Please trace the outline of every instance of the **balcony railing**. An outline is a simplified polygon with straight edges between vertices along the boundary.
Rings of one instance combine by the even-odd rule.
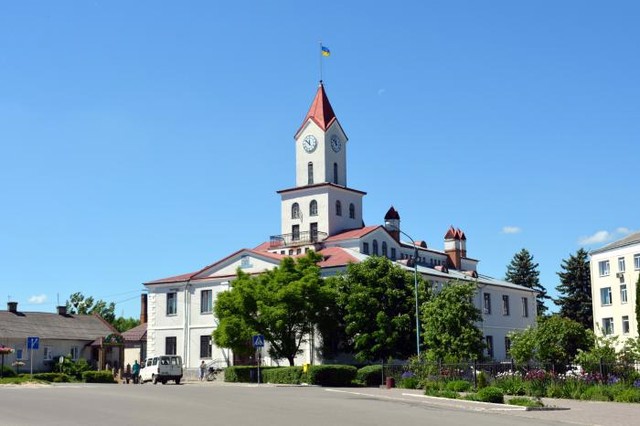
[[[318,231],[311,232],[310,230],[297,233],[285,234],[273,236],[270,237],[270,248],[285,247],[297,246],[321,242],[327,238],[327,233]]]

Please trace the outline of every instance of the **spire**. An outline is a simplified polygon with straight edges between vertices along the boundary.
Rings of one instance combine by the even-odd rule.
[[[322,81],[320,81],[319,86],[314,99],[306,116],[302,123],[301,128],[304,126],[308,119],[311,119],[325,132],[331,124],[337,119],[331,105],[327,97]]]
[[[394,219],[399,220],[400,218],[399,214],[392,205],[384,217],[385,220],[392,219]]]

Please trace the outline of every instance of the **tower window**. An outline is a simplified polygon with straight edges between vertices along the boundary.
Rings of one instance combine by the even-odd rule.
[[[378,256],[378,241],[374,239],[372,245],[372,254],[376,256]]]
[[[350,203],[349,208],[349,218],[351,219],[355,219],[355,207],[353,203]]]
[[[313,164],[314,163],[310,162],[308,164],[308,184],[310,185],[314,183],[313,168]]]
[[[292,240],[294,241],[298,241],[300,238],[300,229],[299,225],[293,225],[292,228]]]
[[[293,203],[291,210],[291,218],[294,219],[299,219],[300,217],[300,208],[298,203]]]
[[[318,214],[318,205],[316,200],[312,200],[310,203],[309,208],[309,215],[312,216],[317,216]]]
[[[338,199],[336,202],[336,215],[338,216],[342,216],[342,212],[341,203]]]
[[[333,179],[335,184],[338,184],[338,167],[337,163],[334,163],[333,165],[333,169],[334,179]]]

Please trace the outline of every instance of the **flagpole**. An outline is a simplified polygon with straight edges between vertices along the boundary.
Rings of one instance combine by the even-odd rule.
[[[322,41],[319,41],[319,54],[320,52],[319,58],[320,76],[320,82],[321,84],[323,80],[322,69]]]

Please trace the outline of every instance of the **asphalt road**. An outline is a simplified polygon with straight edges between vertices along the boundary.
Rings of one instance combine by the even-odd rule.
[[[381,390],[333,389],[314,387],[289,387],[212,384],[206,383],[189,383],[181,385],[151,385],[64,384],[49,386],[0,386],[0,425],[107,425],[111,426],[134,425],[263,425],[268,426],[281,425],[330,426],[349,425],[442,425],[509,426],[558,424],[550,413],[540,418],[523,416],[524,412],[486,411],[434,404],[423,398],[408,396],[402,393]]]

